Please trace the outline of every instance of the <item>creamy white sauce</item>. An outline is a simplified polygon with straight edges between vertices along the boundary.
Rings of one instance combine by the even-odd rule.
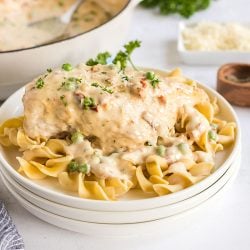
[[[155,89],[150,85],[150,81],[145,79],[145,71],[136,71],[131,68],[127,68],[124,73],[114,66],[106,65],[98,65],[91,67],[81,64],[69,72],[57,69],[51,73],[38,77],[28,85],[23,99],[24,107],[24,127],[26,134],[32,138],[43,137],[47,139],[63,132],[80,131],[85,137],[84,143],[68,145],[66,152],[76,158],[82,157],[85,162],[90,164],[92,173],[101,178],[106,177],[130,178],[131,164],[143,164],[146,157],[156,153],[157,141],[160,136],[166,148],[165,157],[170,164],[183,159],[193,159],[193,155],[189,144],[185,153],[181,152],[178,148],[179,143],[188,143],[185,136],[174,137],[174,127],[177,121],[179,110],[185,106],[188,115],[190,115],[188,131],[194,131],[203,120],[200,116],[197,122],[192,120],[195,113],[193,106],[200,102],[208,99],[207,93],[197,87],[188,85],[180,77],[178,83],[171,81],[171,77],[157,75],[161,82]],[[75,90],[64,90],[61,85],[70,77],[80,79]],[[93,98],[95,105],[92,109],[86,110],[80,105],[84,97]],[[43,79],[44,85],[41,89],[36,88],[36,83],[39,78]],[[105,92],[104,87],[114,92],[110,93]],[[124,75],[128,77],[128,81],[121,79]],[[147,84],[141,83],[142,78]],[[98,83],[97,87],[91,84]],[[153,146],[144,146],[149,143]]]
[[[186,126],[186,130],[192,138],[196,140],[198,138],[206,131],[210,129],[210,125],[207,119],[197,110],[189,106],[185,105],[184,108],[184,112],[187,116],[188,121]]]
[[[30,0],[21,0],[17,1],[13,0],[2,0],[0,3],[0,51],[12,50],[30,47],[48,42],[62,35],[64,37],[70,37],[91,29],[107,21],[124,7],[127,1],[123,0],[116,1],[114,0],[105,0],[101,1],[95,0],[85,0],[84,2],[73,16],[71,21],[67,27],[63,26],[54,19],[50,22],[46,22],[42,25],[38,26],[31,26],[29,24],[52,17],[58,17],[64,14],[67,10],[74,2],[74,0],[57,0],[53,1],[45,0],[38,0],[34,1]]]

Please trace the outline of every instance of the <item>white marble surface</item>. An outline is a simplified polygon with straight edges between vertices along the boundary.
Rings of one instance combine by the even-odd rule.
[[[232,250],[249,250],[250,220],[250,127],[250,108],[243,108],[235,107],[241,123],[243,148],[242,153],[242,163],[240,171],[233,186],[220,203],[214,205],[213,209],[207,210],[207,215],[199,221],[186,227],[178,233],[157,237],[152,232],[152,237],[144,238],[136,237],[132,239],[102,239],[87,237],[80,234],[60,229],[50,225],[36,218],[23,209],[8,192],[0,180],[0,196],[5,202],[8,209],[25,241],[26,249],[30,250],[37,249],[35,250],[44,249],[48,250],[61,249],[94,249],[141,249],[145,250],[150,249],[186,249],[219,250],[223,249]],[[181,66],[185,74],[198,80],[212,87],[215,87],[217,67],[202,67],[182,65],[179,61],[176,49],[177,23],[181,20],[178,16],[164,17],[155,14],[155,13],[137,8],[134,15],[130,34],[127,40],[137,38],[143,41],[142,48],[136,52],[134,59],[138,65],[158,67],[161,68],[171,68],[177,66]],[[233,20],[249,22],[249,14],[250,6],[248,0],[219,0],[214,2],[209,10],[196,14],[191,20],[211,19],[216,20]]]

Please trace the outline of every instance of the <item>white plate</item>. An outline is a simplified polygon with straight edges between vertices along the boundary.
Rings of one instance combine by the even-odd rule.
[[[115,202],[109,201],[104,201],[90,200],[77,197],[76,194],[70,193],[63,190],[54,178],[37,181],[30,180],[20,174],[14,169],[18,167],[15,157],[16,152],[11,153],[9,149],[0,148],[0,161],[13,179],[14,179],[25,188],[40,196],[53,202],[65,205],[88,210],[109,211],[130,211],[148,209],[168,205],[191,197],[203,191],[217,181],[227,170],[235,158],[240,145],[240,129],[237,117],[233,109],[227,101],[215,91],[210,88],[200,84],[200,85],[211,97],[216,98],[221,109],[222,118],[235,122],[237,126],[236,131],[236,139],[234,144],[225,150],[216,154],[216,168],[218,168],[214,173],[200,182],[190,187],[178,192],[166,196],[149,198],[145,199],[146,196],[141,192],[131,191],[123,198],[126,200],[120,200]],[[0,122],[5,120],[11,117],[21,115],[23,111],[22,102],[21,100],[24,93],[24,88],[22,88],[15,93],[0,107]],[[158,70],[150,69],[162,74],[166,74],[166,72]]]
[[[208,188],[202,192],[188,199],[170,205],[152,209],[138,211],[120,212],[109,212],[93,211],[75,208],[61,205],[50,201],[40,197],[27,190],[17,183],[2,169],[2,178],[4,178],[9,187],[23,198],[28,201],[34,205],[39,207],[42,209],[60,216],[63,216],[72,219],[83,221],[85,222],[102,223],[118,224],[123,223],[134,223],[150,221],[167,217],[183,212],[196,206],[204,202],[211,197],[223,187],[227,181],[231,178],[235,171],[235,169],[238,169],[240,165],[240,153],[239,151],[237,158],[226,172],[218,181]]]
[[[180,22],[179,24],[178,39],[177,49],[180,57],[183,62],[187,64],[208,65],[218,65],[230,62],[244,62],[249,63],[250,57],[250,52],[232,51],[190,51],[185,48],[182,35],[182,31],[183,31],[185,27],[194,26],[192,25],[197,25],[197,22]]]
[[[161,219],[148,222],[141,223],[121,224],[99,224],[95,223],[83,222],[78,220],[74,220],[51,213],[44,210],[34,205],[27,201],[19,195],[6,183],[5,184],[13,195],[20,203],[22,206],[35,216],[39,218],[44,221],[59,227],[73,231],[82,233],[88,235],[100,237],[121,237],[136,236],[141,235],[148,234],[152,235],[164,232],[165,236],[170,234],[174,232],[178,232],[183,229],[184,226],[190,223],[194,223],[213,210],[213,204],[221,198],[223,194],[230,186],[237,175],[238,169],[236,169],[233,175],[229,180],[218,192],[205,202],[204,201],[201,205],[180,214]],[[4,183],[6,181],[3,179]]]

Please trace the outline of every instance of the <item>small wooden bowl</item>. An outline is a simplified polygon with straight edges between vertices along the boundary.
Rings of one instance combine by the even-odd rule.
[[[217,91],[221,94],[231,103],[240,106],[250,106],[250,64],[230,63],[231,64],[226,64],[221,66],[218,71],[217,78]],[[246,81],[243,80],[246,79]]]

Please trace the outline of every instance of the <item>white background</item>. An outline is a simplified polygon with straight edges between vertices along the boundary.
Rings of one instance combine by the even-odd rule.
[[[103,249],[141,249],[145,250],[150,249],[186,249],[219,250],[223,249],[232,250],[245,250],[250,249],[250,108],[244,108],[234,107],[239,117],[243,134],[242,139],[243,146],[242,151],[242,162],[240,171],[233,186],[225,195],[221,201],[208,211],[206,216],[184,228],[177,233],[169,234],[159,237],[153,234],[155,228],[152,228],[152,237],[141,238],[137,237],[130,239],[101,239],[88,237],[80,234],[60,229],[50,225],[36,218],[23,209],[8,192],[0,181],[0,196],[4,201],[13,219],[25,241],[26,249],[44,249],[48,250],[53,249],[68,249],[72,250],[77,249]],[[142,40],[142,48],[138,49],[134,56],[134,61],[138,65],[169,69],[178,66],[182,68],[185,74],[206,84],[214,88],[216,85],[216,74],[218,67],[203,67],[182,65],[179,60],[176,49],[177,26],[181,18],[174,16],[168,17],[160,16],[153,12],[136,7],[129,35],[127,40],[136,39]],[[250,23],[250,0],[219,0],[213,2],[209,9],[203,12],[197,14],[190,20],[208,20],[241,21]]]

